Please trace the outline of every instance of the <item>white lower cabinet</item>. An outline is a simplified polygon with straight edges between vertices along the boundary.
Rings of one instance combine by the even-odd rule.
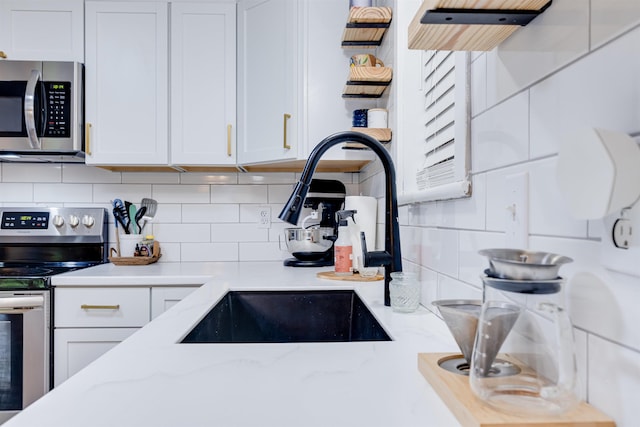
[[[157,287],[121,287],[58,287],[54,289],[54,353],[53,358],[54,386],[57,386],[92,362],[132,334],[151,320],[168,309],[198,287],[193,286]]]

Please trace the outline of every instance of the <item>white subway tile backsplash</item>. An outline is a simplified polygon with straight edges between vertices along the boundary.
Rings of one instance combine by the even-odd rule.
[[[209,205],[197,204],[182,204],[182,222],[187,223],[235,223],[239,222],[239,205],[235,204],[213,204]]]
[[[238,184],[292,184],[296,182],[295,173],[291,172],[289,173],[243,173],[238,175]]]
[[[284,252],[279,249],[278,243],[270,242],[241,242],[239,245],[239,261],[278,261],[291,256],[286,256]]]
[[[486,94],[487,86],[486,84],[487,80],[487,63],[486,54],[482,54],[473,59],[471,66],[471,113],[472,118],[487,109],[487,92]]]
[[[558,188],[556,178],[556,171],[557,157],[546,159],[529,163],[529,234],[580,237],[587,238],[587,221],[574,219],[570,214],[563,195]]]
[[[288,184],[284,185],[268,185],[268,203],[279,203],[283,204],[287,202],[293,191],[293,186]]]
[[[232,185],[238,183],[238,173],[184,173],[179,175],[181,184],[211,184],[220,185],[227,184]]]
[[[527,160],[529,147],[529,134],[528,111],[529,105],[528,92],[524,91],[476,117],[472,121],[471,131],[472,149],[472,168],[475,173]]]
[[[505,247],[503,233],[468,231],[459,231],[459,252],[458,256],[459,262],[458,278],[462,281],[480,287],[482,286],[482,282],[481,277],[489,266],[488,258],[477,253],[482,249],[499,248]]]
[[[157,205],[156,212],[153,218],[149,224],[175,223],[179,223],[183,222],[182,217],[183,209],[181,204],[171,204],[163,203]]]
[[[628,349],[596,336],[590,335],[588,344],[589,354],[589,362],[588,377],[589,385],[588,398],[589,402],[614,419],[618,427],[634,427],[638,425],[638,397],[640,393],[640,353]]]
[[[632,133],[640,130],[640,105],[637,101],[640,96],[640,86],[637,79],[640,74],[640,56],[628,54],[635,51],[640,43],[640,28],[634,30],[548,78],[531,88],[531,154],[533,158],[555,153],[564,139],[579,129],[587,127],[601,128]]]
[[[443,275],[439,275],[438,280],[438,286],[437,299],[463,299],[482,300],[482,289]]]
[[[268,185],[235,185],[231,186],[223,185],[211,185],[211,203],[268,203]]]
[[[589,39],[589,0],[555,0],[551,7],[525,27],[521,28],[491,52],[487,52],[487,101],[490,106],[505,99],[562,67],[587,52]]]
[[[188,243],[201,242],[211,242],[211,228],[210,224],[163,224],[153,224],[153,232],[156,239],[160,242]]]
[[[262,228],[258,228],[258,224],[211,224],[211,242],[265,242],[269,240],[269,234],[268,229]]]
[[[64,164],[62,170],[62,182],[69,183],[110,183],[119,184],[123,181],[122,174],[95,167],[90,167],[80,164]]]
[[[180,184],[180,173],[158,172],[137,172],[133,173],[122,172],[122,183],[131,184]]]
[[[92,203],[94,200],[92,192],[93,189],[91,184],[63,184],[59,183],[53,184],[47,184],[35,183],[33,186],[33,197],[40,202],[57,202],[64,203],[79,202]]]
[[[131,184],[127,185],[123,184],[93,184],[93,200],[97,203],[108,203],[117,198],[121,199],[123,201],[127,200],[133,203],[139,203],[143,197],[151,197],[152,190],[152,186],[147,184]]]
[[[238,243],[181,243],[181,260],[184,262],[203,262],[226,261],[230,262],[239,260]]]
[[[165,185],[159,184],[152,187],[152,197],[159,203],[210,203],[210,185]]]
[[[30,202],[34,202],[34,184],[28,183],[0,183],[0,200],[4,206],[8,206],[11,203]]]
[[[603,44],[626,31],[640,24],[640,3],[636,0],[591,0],[591,49],[595,48]]]
[[[2,174],[2,182],[16,182],[33,183],[38,182],[42,183],[51,182],[61,182],[62,172],[62,165],[56,164],[47,165],[23,163],[7,163],[3,165]]]

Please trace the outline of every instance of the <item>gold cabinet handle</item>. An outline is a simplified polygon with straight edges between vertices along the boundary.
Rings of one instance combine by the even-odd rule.
[[[232,155],[232,125],[230,124],[228,125],[227,126],[227,154],[230,158]]]
[[[91,155],[90,139],[91,127],[92,127],[91,123],[86,123],[85,128],[85,151],[86,155]]]
[[[284,113],[284,136],[283,145],[284,149],[291,149],[291,146],[287,144],[287,120],[291,118],[291,114]]]
[[[83,304],[80,306],[82,310],[117,310],[121,309],[119,304],[115,305],[97,305]]]
[[[0,58],[5,59],[7,58],[7,56],[4,51],[0,51]]]

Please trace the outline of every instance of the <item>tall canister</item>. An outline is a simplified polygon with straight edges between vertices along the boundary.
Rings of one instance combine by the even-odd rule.
[[[488,269],[482,277],[484,296],[476,333],[470,371],[470,387],[474,394],[495,409],[517,415],[557,415],[568,411],[579,403],[575,354],[572,325],[564,306],[562,287],[563,279],[559,277],[542,279],[532,279],[525,275],[523,279],[504,278],[499,270]],[[498,375],[508,366],[511,375]]]

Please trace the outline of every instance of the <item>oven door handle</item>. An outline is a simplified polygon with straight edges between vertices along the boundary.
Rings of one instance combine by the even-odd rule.
[[[25,125],[30,145],[34,149],[41,149],[41,142],[38,137],[36,128],[35,117],[35,93],[38,81],[41,79],[41,74],[39,70],[32,70],[31,75],[27,83],[24,100],[24,111]]]
[[[28,296],[23,296],[1,297],[0,300],[0,309],[18,309],[29,308],[44,307],[44,296],[40,295],[30,295]]]

